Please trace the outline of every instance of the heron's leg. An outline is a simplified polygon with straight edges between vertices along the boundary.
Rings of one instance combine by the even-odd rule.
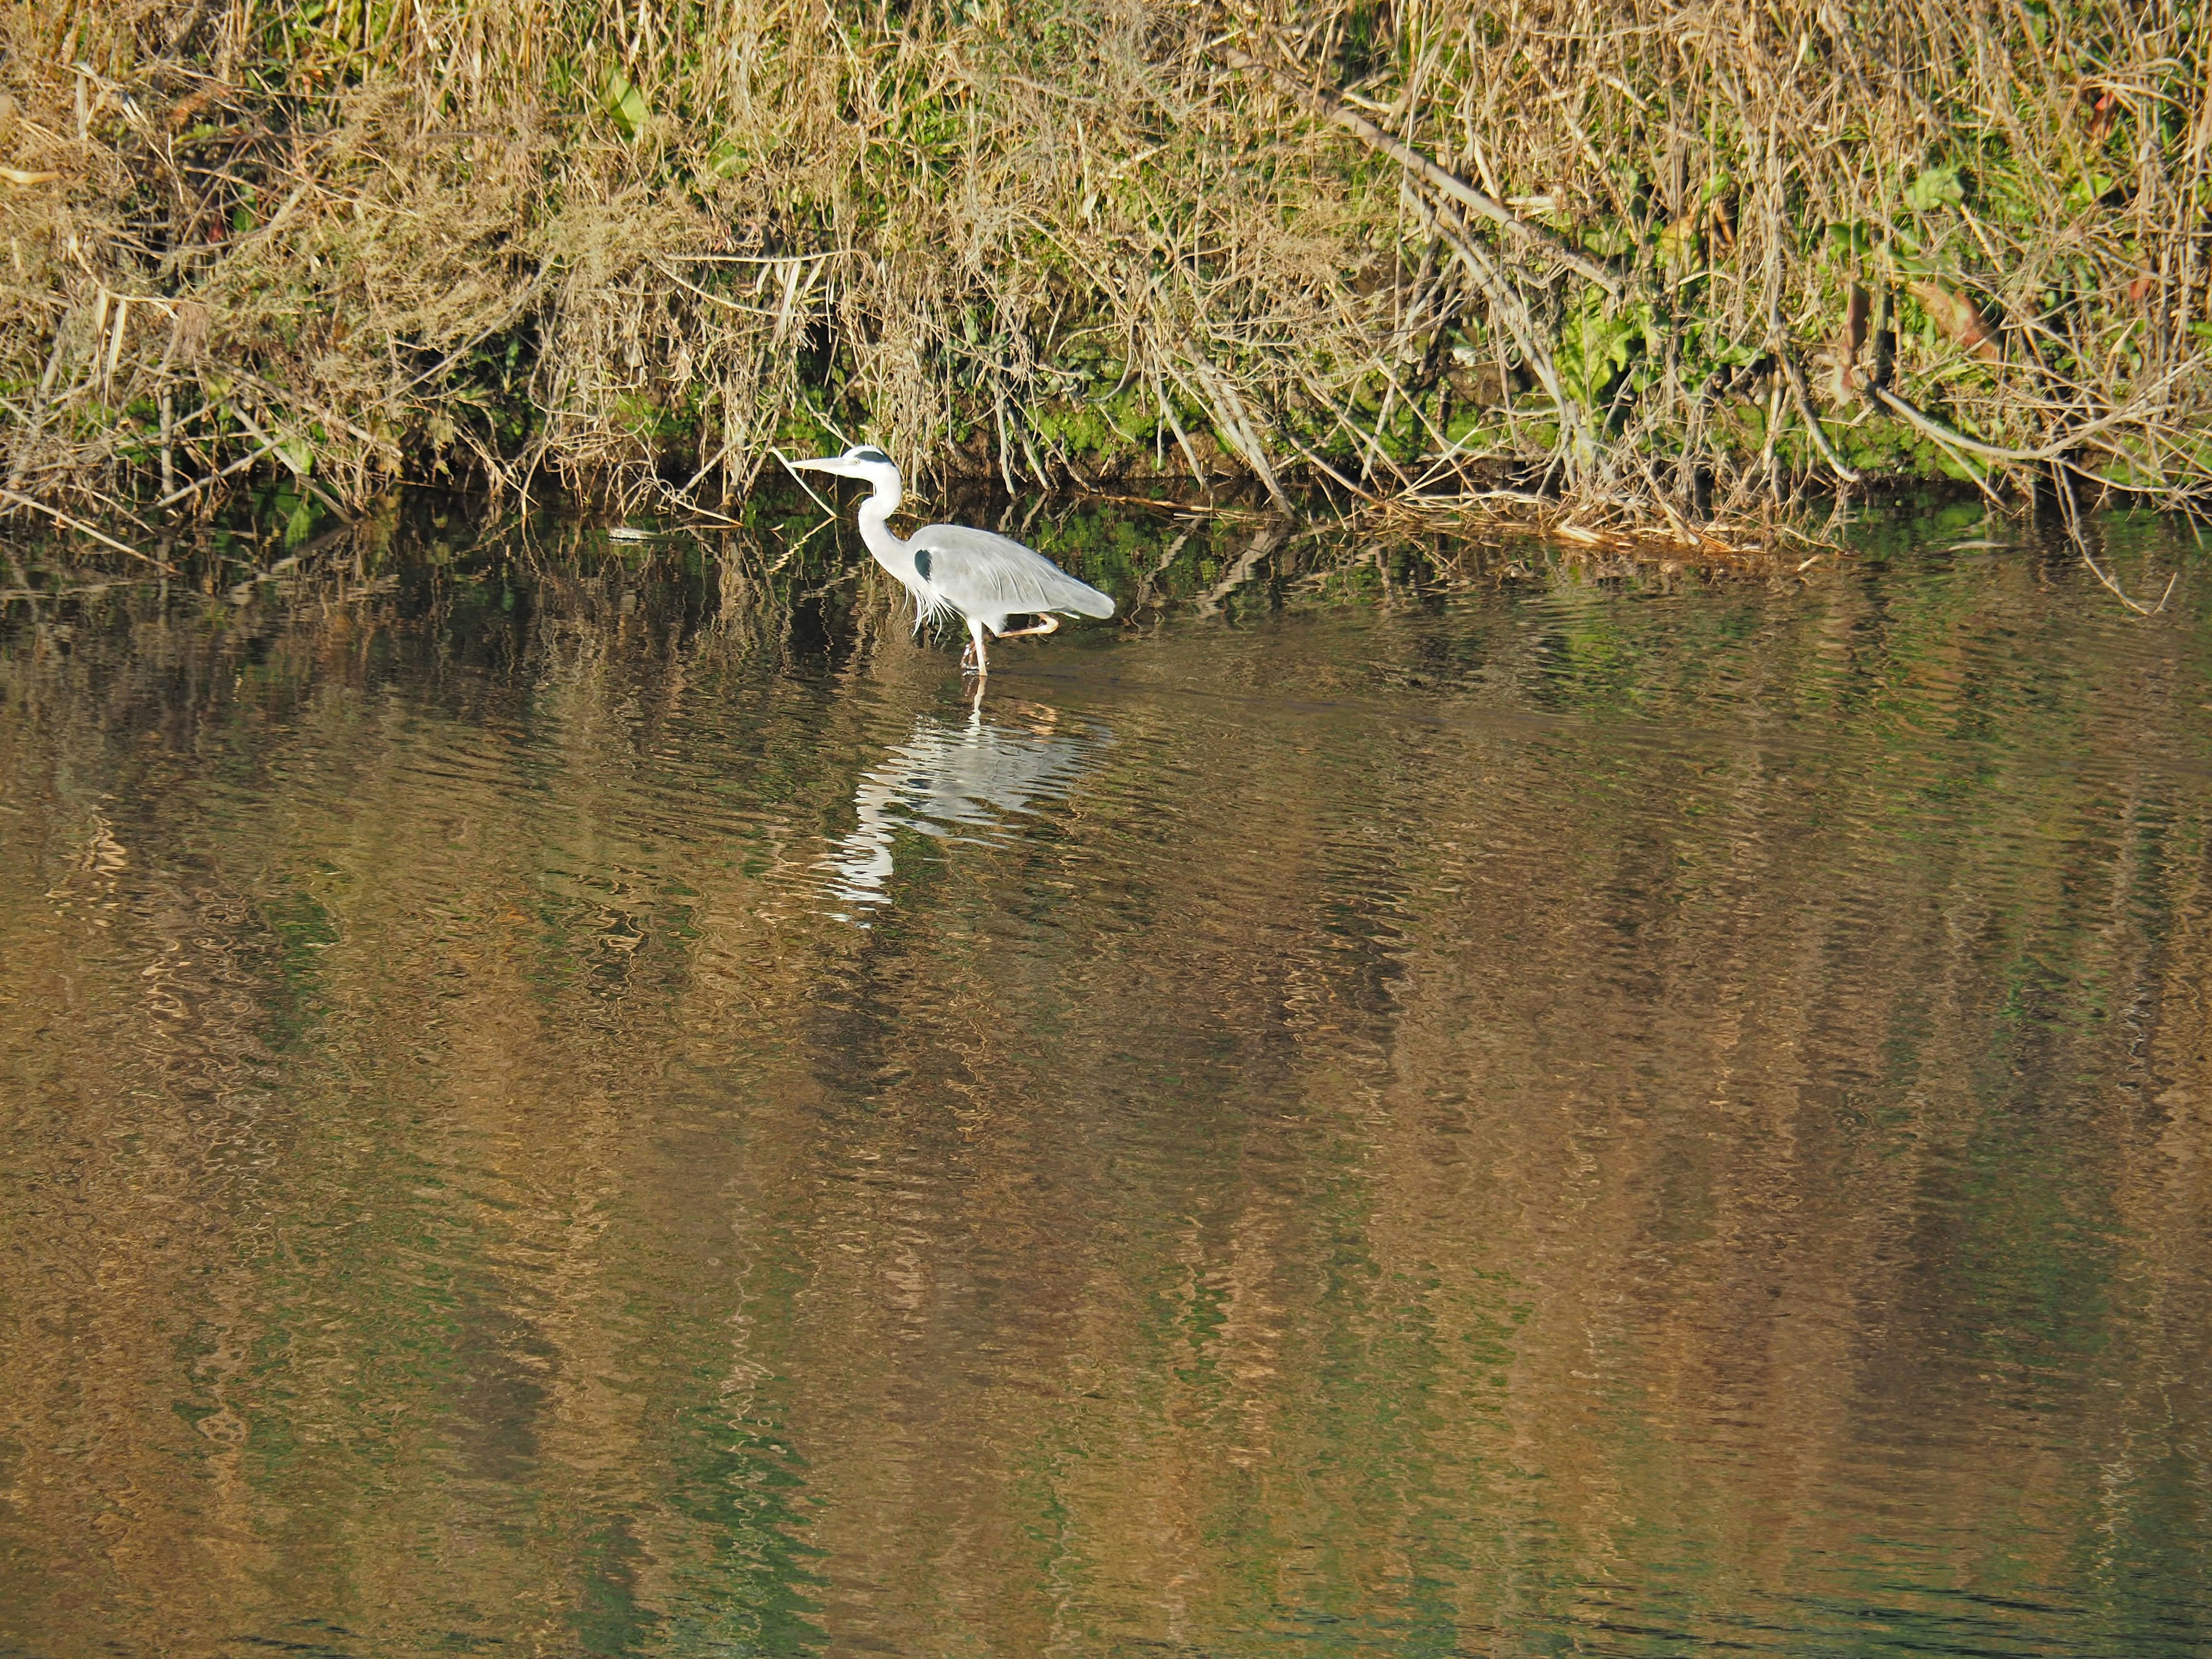
[[[1038,622],[1030,628],[1001,633],[1000,637],[1003,639],[1048,635],[1057,631],[1060,625],[1060,618],[1049,613],[1040,613]]]
[[[985,630],[982,623],[979,619],[970,618],[969,623],[972,641],[973,663],[971,666],[963,657],[963,666],[979,677],[987,676],[988,672],[985,642]]]

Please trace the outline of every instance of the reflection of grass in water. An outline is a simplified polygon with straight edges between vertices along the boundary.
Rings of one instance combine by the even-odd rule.
[[[678,1451],[672,1460],[671,1507],[691,1523],[684,1559],[675,1573],[678,1592],[652,1616],[653,1633],[674,1653],[744,1653],[771,1658],[815,1652],[827,1639],[817,1622],[816,1595],[825,1583],[809,1566],[821,1553],[806,1542],[805,1460],[789,1445],[787,1432],[775,1420],[734,1417],[716,1406],[694,1406],[680,1419]]]
[[[272,975],[267,992],[271,1047],[282,1051],[302,1043],[329,1007],[320,954],[338,940],[337,928],[330,913],[308,891],[295,890],[272,896],[262,903],[262,915],[277,945]]]
[[[2159,631],[2121,630],[2017,562],[1865,570],[1814,590],[1631,596],[1565,585],[1316,629],[1212,630],[1187,659],[1298,679],[1331,650],[1433,678],[1422,706],[1550,697],[1540,732],[1398,726],[1387,699],[1340,726],[1127,696],[1108,811],[1144,829],[1102,843],[1146,932],[1085,934],[1089,889],[1063,902],[1066,958],[946,936],[973,888],[903,893],[901,959],[847,988],[854,1019],[810,1028],[823,957],[754,922],[761,896],[703,807],[834,826],[870,753],[851,733],[902,661],[860,599],[826,605],[820,652],[784,654],[781,615],[835,567],[790,565],[727,623],[718,565],[687,554],[630,564],[501,539],[353,601],[283,588],[204,621],[120,592],[86,614],[66,654],[26,629],[0,654],[8,726],[70,757],[57,787],[151,797],[267,893],[247,931],[305,954],[254,992],[336,1008],[287,1049],[286,1134],[252,1188],[194,1210],[190,1278],[119,1283],[70,1316],[89,1336],[108,1307],[149,1326],[226,1283],[252,1367],[223,1385],[257,1462],[235,1517],[316,1592],[369,1571],[326,1543],[349,1525],[392,1582],[501,1616],[518,1583],[587,1645],[800,1651],[827,1640],[831,1601],[815,1502],[870,1486],[879,1439],[829,1409],[849,1386],[961,1407],[1019,1446],[1022,1479],[956,1494],[996,1528],[956,1572],[988,1603],[1108,1626],[1163,1563],[1164,1492],[1188,1504],[1189,1623],[1210,1650],[1421,1652],[1488,1621],[1528,1648],[1666,1647],[1668,1619],[1765,1640],[1786,1617],[1834,1649],[2070,1627],[1970,1600],[2070,1579],[2096,1629],[2186,1652],[2158,1598],[2202,1589],[2190,1309],[2091,1346],[2159,1292],[2188,1300],[2195,1210],[2157,1212],[2170,1120],[2119,1085],[2187,1069],[2193,1036],[2120,1030],[2142,986],[2187,987],[2203,781],[2160,759],[2202,754],[2192,595]],[[1959,1423],[1953,1362],[1996,1371],[2081,1444],[2010,1443],[1927,1471],[1929,1506],[1992,1541],[1972,1560],[1873,1527],[1832,1484],[1869,1431]],[[963,1382],[967,1347],[923,1367],[857,1342],[902,1248],[945,1268],[937,1288],[1079,1351],[1087,1389]],[[662,975],[617,1006],[579,969],[528,994],[533,952],[583,965],[615,872]],[[1704,1406],[1707,1363],[1726,1384],[1768,1379],[1778,1441],[1674,1439],[1661,1412]],[[262,791],[281,811],[200,812],[254,781],[239,759],[292,756],[312,713],[318,758],[384,788]],[[962,1060],[980,1030],[1043,1006],[1098,1070]],[[148,787],[132,732],[228,722],[234,762]],[[774,1374],[754,1401],[724,1404],[738,1299],[701,1261],[736,1222],[744,1192],[746,1358]],[[307,948],[475,927],[461,1001],[420,985],[415,951]],[[857,1193],[845,1140],[944,1181],[905,1210]],[[958,1273],[988,1239],[998,1202],[1043,1234],[984,1293]],[[1863,1303],[1850,1342],[1802,1358],[1769,1287],[1811,1291],[1790,1318]],[[76,1092],[122,1128],[173,1083],[127,1068]],[[860,1109],[835,1089],[865,1015],[895,1081]],[[573,817],[599,835],[572,891],[546,896],[547,845]],[[945,1075],[1020,1130],[950,1148]],[[1484,1277],[1522,1247],[1519,1202],[1559,1225],[1540,1274]],[[486,777],[410,777],[409,759],[477,744],[505,733]],[[408,840],[460,794],[479,803],[483,848]],[[1286,767],[1251,842],[1223,833],[1225,798]],[[1030,1211],[991,1186],[1066,1149],[1057,1192]],[[23,1157],[64,1174],[118,1154],[91,1133]],[[1378,1054],[1472,1094],[1449,1108],[1379,1076]],[[874,1587],[900,1614],[936,1617],[939,1580]],[[152,826],[129,830],[131,884],[173,864]],[[954,1485],[927,1436],[895,1444],[918,1484]],[[1717,1053],[1767,1086],[1706,1109]],[[1929,1218],[1866,1233],[1840,1224],[1839,1188],[1881,1216]],[[842,1281],[825,1269],[848,1237],[878,1253]],[[1038,1565],[992,1576],[1035,1529]],[[179,1364],[228,1351],[204,1328]],[[638,845],[678,817],[696,839]],[[1225,916],[1240,872],[1262,896]],[[1317,740],[1339,770],[1296,770]]]

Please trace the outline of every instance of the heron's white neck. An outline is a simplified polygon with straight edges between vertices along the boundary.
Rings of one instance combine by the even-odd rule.
[[[895,471],[886,477],[879,475],[872,478],[873,492],[858,507],[858,524],[864,544],[884,568],[909,586],[917,579],[914,555],[907,543],[890,530],[888,520],[902,499],[902,486]]]

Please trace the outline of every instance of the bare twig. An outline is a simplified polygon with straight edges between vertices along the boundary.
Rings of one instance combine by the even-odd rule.
[[[42,514],[64,526],[88,537],[110,549],[152,565],[166,573],[173,568],[161,561],[112,537],[79,519],[11,489],[0,488],[0,498],[21,507]]]
[[[2151,617],[2162,612],[2179,580],[2179,570],[2171,576],[2158,604],[2154,606],[2146,606],[2126,593],[2118,582],[2102,568],[2090,553],[2086,540],[2076,534],[2077,555],[2100,583],[2130,611],[2140,616]]]

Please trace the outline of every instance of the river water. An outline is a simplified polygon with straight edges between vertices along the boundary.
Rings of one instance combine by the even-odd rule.
[[[1138,516],[1071,520],[1045,544],[1139,606],[1134,621],[1004,646],[981,702],[836,544],[562,542],[408,520],[258,582],[239,568],[8,610],[0,676],[0,1643],[7,1655],[2203,1655],[2212,1620],[2212,585],[2183,535],[2118,520],[2097,532],[2115,574],[2168,607],[2140,618],[2029,529],[1904,509],[1797,577],[1604,573],[1507,546],[1453,550],[1448,580],[1405,554]]]

